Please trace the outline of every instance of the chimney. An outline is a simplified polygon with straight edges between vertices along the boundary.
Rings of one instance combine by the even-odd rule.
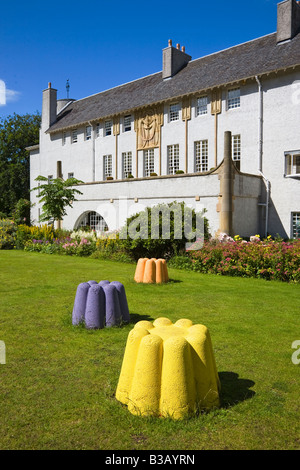
[[[277,5],[277,43],[289,40],[299,33],[300,29],[300,2],[295,0],[285,0]]]
[[[48,84],[48,88],[43,91],[42,110],[42,121],[41,126],[43,131],[45,132],[56,120],[57,97],[57,90],[52,88],[50,81]]]
[[[180,44],[176,44],[176,48],[172,46],[172,40],[168,40],[168,48],[163,49],[163,71],[162,73],[163,79],[170,78],[177,74],[180,70],[186,66],[192,57],[185,53],[185,48],[183,45],[180,51]]]

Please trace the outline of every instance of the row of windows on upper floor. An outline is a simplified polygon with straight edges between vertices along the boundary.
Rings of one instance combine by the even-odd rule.
[[[240,88],[235,88],[227,91],[227,110],[238,108],[240,107]],[[208,110],[209,100],[208,95],[203,95],[197,98],[195,108],[195,117],[206,115],[208,114]],[[180,120],[180,112],[181,106],[179,102],[169,104],[168,121],[173,122]],[[125,115],[123,119],[123,132],[128,132],[132,130],[132,115]],[[113,122],[111,119],[104,121],[103,136],[110,136],[113,132]],[[93,127],[89,124],[85,129],[85,140],[91,140],[92,138]],[[78,129],[73,129],[71,132],[71,143],[78,143]],[[67,141],[67,132],[63,131],[62,144],[65,145]],[[96,138],[100,136],[100,123],[98,123],[95,130],[96,134]]]
[[[200,140],[194,142],[194,172],[207,172],[209,169],[208,146],[208,140]],[[167,175],[173,175],[182,171],[180,168],[180,149],[179,144],[167,145]],[[155,173],[155,166],[154,149],[152,148],[143,151],[143,158],[144,170],[143,175],[146,177],[150,176]],[[122,178],[128,178],[132,177],[133,169],[133,164],[132,151],[125,152],[122,152]],[[232,158],[235,163],[237,168],[240,169],[241,151],[241,135],[232,135]],[[110,154],[106,155],[103,155],[103,180],[105,180],[113,178],[113,156]],[[48,179],[50,183],[53,179],[53,175],[49,175]],[[68,173],[68,178],[74,177],[74,173]]]

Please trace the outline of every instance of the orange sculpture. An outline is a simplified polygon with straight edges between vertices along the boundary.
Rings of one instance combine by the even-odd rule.
[[[164,283],[169,281],[168,271],[167,266],[166,260],[160,258],[158,259],[154,258],[148,259],[150,258],[140,258],[138,261],[135,273],[134,280],[138,283]]]

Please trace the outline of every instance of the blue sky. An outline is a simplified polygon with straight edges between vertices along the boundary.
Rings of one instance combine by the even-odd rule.
[[[277,4],[280,0],[262,0],[240,1],[236,0],[194,1],[159,1],[113,0],[86,2],[82,1],[34,0],[9,2],[2,0],[0,4],[0,118],[4,118],[14,113],[23,114],[41,111],[42,90],[47,88],[49,81],[58,91],[58,98],[66,98],[66,80],[70,79],[70,98],[79,99],[162,70],[162,49],[168,46],[168,39],[185,46],[187,52],[194,59],[256,38],[276,31]],[[5,84],[6,98],[1,100],[1,85]]]

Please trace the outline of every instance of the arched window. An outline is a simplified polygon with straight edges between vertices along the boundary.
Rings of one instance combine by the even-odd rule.
[[[75,226],[76,230],[77,229],[81,227],[87,227],[91,230],[99,231],[103,232],[104,231],[108,231],[108,226],[104,219],[101,215],[94,211],[89,211],[91,212],[85,212],[78,220]]]

